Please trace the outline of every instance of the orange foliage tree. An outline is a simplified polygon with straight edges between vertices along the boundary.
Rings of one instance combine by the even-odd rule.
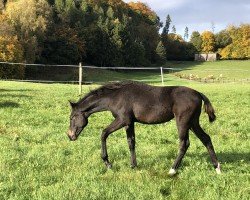
[[[215,38],[213,33],[209,31],[205,31],[201,34],[202,42],[202,52],[205,53],[212,53],[214,52],[215,44]]]
[[[220,54],[222,59],[249,59],[250,57],[250,24],[243,24],[239,27],[232,26],[228,27],[228,31],[232,39],[232,43],[227,46],[218,52]]]
[[[42,43],[44,38],[44,35],[51,21],[52,12],[51,8],[46,0],[19,0],[17,1],[12,1],[7,4],[6,8],[5,13],[9,20],[12,26],[15,30],[15,32],[18,37],[18,39],[22,45],[24,50],[24,55],[26,62],[33,63],[38,55],[39,55],[40,51],[38,44],[39,42]]]
[[[5,14],[1,14],[0,17],[0,25],[1,23],[0,32],[0,61],[5,62],[21,62],[23,59],[23,49],[16,35],[15,34],[13,27],[9,24],[9,20]],[[24,76],[25,70],[24,66],[14,65],[16,66],[4,64],[0,64],[0,78],[23,78]]]
[[[155,22],[157,19],[157,15],[153,10],[152,12],[151,8],[144,3],[140,2],[132,2],[128,3],[128,4],[132,10],[136,11],[139,14],[144,16],[152,22]]]
[[[0,61],[3,61],[18,62],[22,61],[23,55],[23,51],[22,47],[17,38],[17,36],[0,36]],[[20,65],[21,66],[17,65],[13,66],[13,65],[2,64],[1,66],[0,64],[0,78],[24,78],[25,73],[25,69],[24,66]]]

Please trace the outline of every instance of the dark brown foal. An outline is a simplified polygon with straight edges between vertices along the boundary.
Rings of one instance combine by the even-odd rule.
[[[204,101],[205,110],[209,117],[210,122],[214,122],[215,118],[214,110],[209,100],[205,95],[187,87],[172,86],[168,87],[158,87],[130,81],[131,82],[124,82],[108,84],[93,91],[88,94],[76,103],[71,103],[72,110],[70,118],[70,127],[68,133],[69,140],[76,140],[81,132],[88,123],[88,117],[94,113],[104,111],[110,111],[113,115],[115,119],[108,127],[104,129],[101,136],[102,156],[101,156],[105,164],[109,168],[111,168],[111,163],[109,162],[106,141],[109,135],[113,132],[124,127],[126,130],[128,144],[131,155],[131,167],[136,167],[135,138],[134,123],[136,122],[146,124],[159,124],[169,121],[175,117],[180,143],[178,155],[169,172],[170,175],[174,175],[182,160],[189,146],[189,130],[192,130],[195,134],[202,142],[208,150],[210,156],[214,167],[216,168],[217,173],[220,173],[220,167],[210,138],[199,125],[199,118],[201,113],[202,101]]]

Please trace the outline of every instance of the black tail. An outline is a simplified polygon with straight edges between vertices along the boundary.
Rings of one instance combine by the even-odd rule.
[[[214,109],[210,101],[209,100],[204,94],[200,93],[201,96],[203,101],[204,101],[204,105],[205,111],[208,115],[209,117],[209,121],[211,122],[215,121],[216,118]]]

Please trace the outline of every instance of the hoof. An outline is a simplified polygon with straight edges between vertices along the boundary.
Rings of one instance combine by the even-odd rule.
[[[217,174],[221,174],[220,164],[218,162],[218,165],[216,169],[215,169]]]
[[[132,170],[133,169],[134,169],[138,166],[136,165],[132,165],[130,166]]]
[[[174,169],[172,168],[170,169],[168,174],[170,175],[168,176],[173,176],[178,172]]]
[[[110,163],[106,165],[107,169],[111,169],[112,167],[112,163],[111,165]]]

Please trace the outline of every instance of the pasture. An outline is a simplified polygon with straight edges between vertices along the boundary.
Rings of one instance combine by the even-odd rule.
[[[184,69],[179,72],[179,73],[188,75],[191,74],[199,76],[201,78],[205,78],[212,75],[213,75],[215,79],[220,77],[226,80],[235,81],[239,81],[243,80],[250,79],[250,62],[249,60],[241,61],[235,61],[237,60],[230,61],[224,60],[226,61],[220,60],[222,61],[210,62],[194,62],[190,61],[178,62],[172,62],[170,61],[165,64],[164,67],[171,67],[180,68]]]
[[[194,134],[190,133],[190,146],[176,177],[169,177],[168,172],[177,154],[178,148],[178,137],[174,119],[169,123],[158,125],[146,125],[136,124],[136,147],[138,166],[135,170],[130,168],[130,155],[124,130],[120,130],[110,135],[107,143],[110,160],[113,164],[112,170],[107,170],[100,157],[101,144],[100,139],[100,133],[112,120],[111,114],[107,112],[94,114],[89,119],[89,124],[76,142],[70,142],[66,134],[69,124],[70,109],[68,100],[79,100],[77,85],[61,84],[46,84],[0,81],[0,195],[0,199],[111,199],[207,199],[211,200],[224,199],[250,199],[250,155],[249,144],[250,122],[249,118],[250,112],[250,85],[239,82],[222,84],[216,83],[204,84],[192,81],[184,80],[171,76],[165,75],[167,85],[185,85],[193,88],[205,94],[211,101],[216,111],[217,119],[212,125],[204,112],[201,116],[201,125],[211,137],[222,168],[222,175],[217,175],[211,164],[206,149]],[[87,85],[82,88],[85,94],[99,85]],[[159,75],[151,75],[152,82],[157,82]],[[249,78],[247,73],[239,78]]]
[[[173,73],[178,77],[181,75],[188,78],[191,73],[194,77],[196,76],[202,79],[208,78],[209,76],[213,76],[213,79],[218,80],[214,82],[250,82],[250,61],[246,60],[247,61],[227,61],[205,62],[181,61],[169,61],[165,63],[162,67],[171,68],[176,68],[176,70],[169,72]],[[125,70],[105,71],[97,69],[87,69],[83,67],[84,75],[84,81],[88,82],[101,83],[109,81],[124,80],[128,79],[133,80],[145,81],[151,83],[160,83],[160,69],[153,70],[149,71],[133,70]],[[183,79],[179,79],[177,83],[175,78],[167,75],[169,70],[164,70],[165,77],[168,82],[166,83],[168,84],[173,81],[173,84],[182,84],[186,85],[188,83],[183,81]],[[158,66],[152,66],[155,67],[160,67]],[[178,71],[177,69],[182,69]]]

